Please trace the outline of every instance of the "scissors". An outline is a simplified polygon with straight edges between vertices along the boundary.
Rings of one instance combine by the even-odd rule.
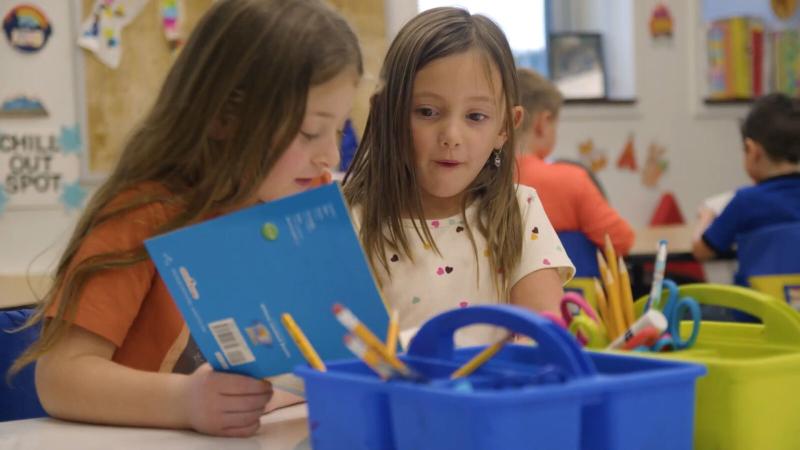
[[[701,322],[701,312],[699,304],[693,297],[680,297],[677,285],[672,280],[666,279],[663,282],[663,287],[668,290],[668,296],[667,301],[662,310],[668,321],[668,326],[665,334],[653,345],[653,351],[657,352],[671,349],[675,350],[679,350],[691,347],[696,341],[698,335]],[[692,329],[689,338],[685,340],[681,337],[680,328],[681,319],[685,316],[688,311],[692,324]]]
[[[607,345],[607,333],[604,324],[592,307],[582,296],[574,292],[566,292],[562,298],[560,304],[560,309],[561,317],[567,328],[583,345],[592,348],[601,348]]]

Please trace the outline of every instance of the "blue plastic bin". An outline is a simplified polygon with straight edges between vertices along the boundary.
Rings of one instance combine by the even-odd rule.
[[[446,312],[428,321],[413,340],[404,361],[431,381],[427,383],[416,383],[402,380],[383,382],[358,359],[329,362],[327,372],[318,372],[302,365],[295,372],[305,380],[311,438],[313,449],[392,449],[401,450],[442,449],[477,450],[501,449],[616,450],[687,450],[692,448],[695,380],[706,371],[702,366],[680,362],[656,360],[623,355],[584,352],[569,333],[538,315],[510,306],[497,305],[470,307]],[[536,340],[537,346],[509,345],[467,379],[473,388],[468,391],[454,388],[448,375],[481,348],[454,350],[453,335],[458,328],[474,324],[489,324],[501,326]]]

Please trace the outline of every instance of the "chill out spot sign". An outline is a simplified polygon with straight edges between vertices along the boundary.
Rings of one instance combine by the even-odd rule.
[[[60,196],[65,184],[77,180],[79,173],[79,162],[76,154],[67,154],[62,147],[62,139],[60,133],[7,133],[0,131],[0,182],[3,186],[9,207],[16,206],[35,206],[58,205]]]

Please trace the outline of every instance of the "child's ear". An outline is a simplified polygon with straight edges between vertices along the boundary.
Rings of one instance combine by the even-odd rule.
[[[514,106],[511,112],[513,127],[515,130],[518,129],[524,117],[524,112],[522,106]],[[504,126],[498,136],[495,142],[494,148],[499,149],[504,145],[508,138],[505,126]],[[529,120],[529,118],[525,118],[525,120]]]
[[[532,128],[534,131],[535,135],[540,137],[544,136],[547,130],[547,127],[551,126],[552,122],[554,121],[554,117],[553,113],[547,110],[542,110],[537,113],[532,119],[533,121]]]
[[[747,156],[752,162],[758,162],[766,156],[762,145],[750,138],[745,138],[744,143]]]

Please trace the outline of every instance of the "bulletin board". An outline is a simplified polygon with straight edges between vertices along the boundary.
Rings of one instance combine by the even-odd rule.
[[[161,27],[159,5],[161,1],[149,0],[144,8],[122,31],[121,44],[123,53],[119,67],[115,69],[109,68],[89,52],[85,51],[82,65],[85,82],[85,109],[87,128],[88,154],[86,158],[84,171],[87,178],[101,178],[113,168],[126,137],[151,106],[174,57],[170,50]],[[359,136],[363,130],[368,112],[369,98],[377,83],[377,77],[386,49],[386,32],[383,1],[331,0],[331,4],[347,18],[358,34],[364,55],[365,75],[357,93],[352,114],[353,123]],[[185,7],[182,30],[186,38],[202,15],[212,4],[214,0],[192,0],[179,3]],[[81,21],[94,4],[94,0],[82,0]]]
[[[174,57],[170,49],[162,27],[160,0],[149,0],[137,16],[122,30],[121,39],[122,57],[118,68],[112,69],[104,64],[90,52],[84,50],[82,64],[85,86],[84,97],[87,122],[86,136],[88,149],[84,170],[87,178],[101,178],[113,168],[125,139],[151,106],[170,67]],[[204,12],[211,6],[213,0],[192,0],[181,2],[183,24],[181,28],[186,37]],[[81,0],[81,22],[92,10],[95,0]]]

